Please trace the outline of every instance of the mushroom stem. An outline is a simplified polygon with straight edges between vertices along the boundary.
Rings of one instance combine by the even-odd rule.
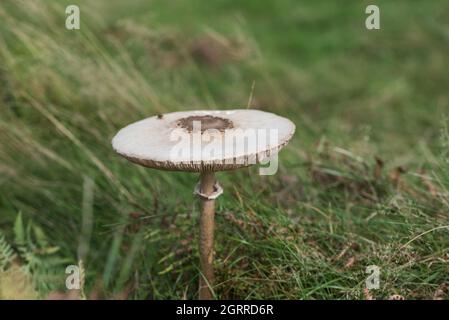
[[[215,200],[211,200],[202,198],[202,209],[200,219],[200,240],[199,244],[200,252],[200,260],[201,272],[199,284],[199,300],[209,300],[213,298],[213,294],[211,288],[214,281],[214,270],[213,266],[214,254],[214,208]],[[202,172],[200,178],[200,192],[205,195],[211,195],[214,191],[214,186],[216,181],[214,172]]]

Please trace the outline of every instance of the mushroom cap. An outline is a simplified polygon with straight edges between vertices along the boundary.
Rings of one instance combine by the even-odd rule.
[[[236,110],[203,110],[176,112],[150,117],[131,124],[121,129],[112,140],[112,146],[116,152],[132,162],[147,167],[165,170],[197,172],[230,170],[248,166],[263,161],[267,161],[289,142],[295,130],[295,124],[287,119],[274,114],[257,110],[238,109]]]

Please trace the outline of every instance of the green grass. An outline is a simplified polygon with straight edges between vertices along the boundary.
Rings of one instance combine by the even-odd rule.
[[[201,108],[220,109],[246,107],[254,84],[254,92],[250,107],[270,111],[291,118],[298,128],[293,139],[280,155],[280,170],[275,176],[258,176],[256,167],[218,175],[225,192],[218,202],[216,234],[216,297],[226,299],[365,299],[365,267],[375,264],[381,268],[380,288],[369,293],[378,300],[398,293],[408,299],[448,298],[449,226],[449,147],[448,120],[449,4],[445,1],[376,1],[381,10],[381,31],[367,31],[364,26],[366,1],[258,1],[108,1],[29,1],[3,0],[0,5],[0,247],[0,269],[13,269],[16,263],[32,282],[30,292],[42,298],[64,289],[66,265],[77,264],[81,253],[86,275],[84,291],[87,297],[142,299],[196,298],[198,275],[198,204],[191,193],[198,177],[194,174],[162,172],[135,166],[115,155],[109,142],[118,129],[131,122],[157,113]],[[81,5],[81,31],[65,30],[65,5]],[[6,270],[0,274],[0,298],[15,296],[5,291]]]

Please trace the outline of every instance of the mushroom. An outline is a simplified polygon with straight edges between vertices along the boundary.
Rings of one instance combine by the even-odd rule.
[[[205,110],[176,112],[153,116],[126,126],[117,133],[112,141],[112,146],[116,152],[130,161],[146,167],[172,171],[200,172],[200,180],[195,189],[194,194],[198,195],[202,203],[200,219],[200,237],[199,241],[201,274],[199,284],[199,299],[213,299],[213,293],[212,288],[214,281],[213,259],[214,255],[213,243],[214,235],[214,210],[215,200],[223,191],[215,177],[215,172],[219,171],[232,170],[258,163],[264,163],[277,158],[277,152],[288,143],[295,130],[295,125],[289,120],[271,113],[255,110],[240,109],[217,111]]]

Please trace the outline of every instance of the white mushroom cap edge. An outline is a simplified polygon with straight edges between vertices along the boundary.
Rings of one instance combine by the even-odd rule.
[[[113,149],[119,154],[129,160],[142,166],[164,170],[196,172],[231,170],[261,162],[272,156],[288,143],[295,131],[295,124],[288,119],[271,113],[258,110],[246,109],[237,109],[235,110],[203,110],[174,112],[147,118],[124,127],[116,134],[112,140]],[[198,131],[190,130],[181,124],[197,119],[205,118],[213,122],[212,129],[216,119],[227,124],[217,130],[209,130],[202,134]],[[258,136],[256,140],[252,139],[254,134]],[[195,149],[195,143],[201,147]]]

